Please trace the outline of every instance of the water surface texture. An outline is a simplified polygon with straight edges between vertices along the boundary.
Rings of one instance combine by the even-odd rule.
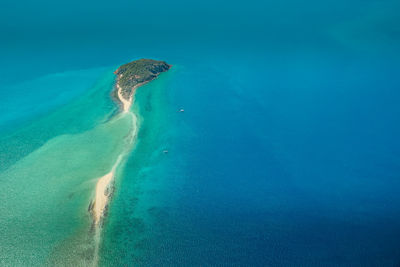
[[[52,2],[43,0],[35,3],[6,2],[0,14],[0,266],[355,266],[398,266],[400,262],[400,90],[400,4],[393,0],[373,1],[265,1],[229,2],[205,0],[200,3],[184,3],[176,0],[147,2],[141,1]],[[114,70],[120,65],[139,58],[164,60],[173,65],[171,70],[137,90],[131,112],[120,114],[111,92],[115,82]],[[94,228],[88,206],[93,198],[97,179],[109,172],[121,153],[125,155],[116,172],[113,194],[106,217],[99,231]],[[137,130],[135,142],[129,141],[133,130]]]

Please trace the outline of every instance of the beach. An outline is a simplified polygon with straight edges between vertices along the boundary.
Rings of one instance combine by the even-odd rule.
[[[123,97],[121,91],[122,90],[120,86],[118,84],[116,85],[117,89],[118,100],[121,101],[122,109],[123,112],[128,112],[130,107],[131,107],[132,103],[132,98],[128,99],[128,100]]]
[[[252,1],[248,3],[219,1],[185,2],[173,0],[153,2],[143,1],[84,2],[70,1],[9,2],[0,11],[2,41],[0,45],[0,266],[311,266],[396,266],[400,261],[400,181],[400,105],[399,0],[370,1]],[[157,75],[157,67],[149,73],[133,73],[139,69],[122,67],[131,61],[149,58],[174,64],[172,69],[145,85],[141,84]]]
[[[112,189],[110,187],[113,180],[115,176],[115,171],[121,161],[122,155],[120,155],[117,160],[116,162],[113,166],[111,171],[105,175],[99,178],[97,183],[96,185],[95,194],[95,198],[92,209],[93,212],[94,222],[96,225],[99,224],[100,220],[104,214],[106,208],[108,203],[111,192]]]
[[[118,85],[118,78],[116,84],[118,99],[121,103],[122,107],[121,113],[116,116],[132,116],[132,130],[129,134],[126,140],[120,140],[126,144],[124,149],[118,157],[116,161],[112,167],[111,171],[99,178],[96,184],[95,191],[95,195],[93,203],[94,204],[90,206],[93,214],[94,225],[98,225],[100,221],[106,210],[112,191],[112,182],[115,177],[116,171],[124,157],[128,154],[134,141],[137,131],[137,118],[134,112],[130,111],[134,97],[136,89],[145,84],[146,83],[141,83],[133,87],[131,92],[131,96],[127,100],[122,94],[122,88]]]
[[[105,175],[99,178],[96,184],[95,193],[95,198],[93,204],[91,208],[93,213],[94,224],[97,225],[99,224],[100,220],[104,214],[106,208],[109,201],[110,194],[112,189],[110,187],[113,180],[115,176],[115,172],[120,163],[124,153],[123,151],[118,157],[117,160],[113,166],[111,171]],[[117,82],[116,86],[117,90],[118,99],[122,105],[122,113],[126,113],[130,111],[129,110],[132,104],[134,91],[132,95],[128,100],[123,97],[121,91],[122,89]],[[132,112],[133,121],[136,121],[135,115]],[[133,133],[137,130],[133,129]],[[132,139],[130,143],[133,141],[133,134]]]

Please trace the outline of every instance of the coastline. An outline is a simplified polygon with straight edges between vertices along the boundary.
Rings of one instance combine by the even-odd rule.
[[[94,260],[93,262],[94,266],[98,266],[99,256],[99,250],[101,239],[101,230],[103,219],[106,215],[107,209],[112,196],[114,190],[113,185],[114,180],[117,174],[117,168],[120,167],[121,163],[129,153],[133,146],[138,130],[137,120],[137,116],[134,112],[129,110],[129,108],[132,103],[133,96],[130,101],[126,101],[129,105],[123,107],[128,109],[125,109],[120,113],[116,116],[131,116],[132,122],[132,129],[124,140],[126,143],[125,147],[118,156],[117,159],[109,172],[103,176],[96,178],[97,180],[95,188],[95,193],[94,200],[90,203],[89,208],[92,218],[92,225],[94,228],[94,240],[95,244],[94,253]]]
[[[94,229],[94,265],[97,266],[99,259],[99,251],[101,240],[101,235],[104,219],[106,217],[109,204],[113,194],[114,186],[114,182],[118,174],[117,169],[123,165],[122,163],[131,151],[137,135],[138,129],[138,114],[131,110],[133,103],[136,91],[139,87],[144,85],[151,81],[155,80],[161,72],[168,70],[171,67],[164,62],[163,68],[156,65],[156,70],[152,69],[145,69],[148,73],[141,72],[141,69],[137,70],[138,64],[141,68],[145,68],[142,64],[150,64],[144,60],[140,60],[135,62],[126,64],[130,68],[134,69],[133,73],[128,70],[129,76],[124,76],[126,69],[121,70],[124,74],[119,74],[118,71],[121,67],[114,72],[116,75],[116,83],[113,90],[116,102],[119,102],[120,112],[113,119],[127,118],[127,116],[131,118],[131,129],[125,137],[120,141],[123,142],[122,148],[117,158],[110,171],[104,175],[96,178],[97,182],[96,183],[94,197],[89,205],[89,211],[92,217],[92,225]],[[127,84],[126,79],[128,79],[128,84],[133,78],[137,79],[142,78],[134,71],[138,71],[140,75],[144,75],[145,80],[130,86]],[[160,71],[156,75],[154,71]]]
[[[132,104],[132,98],[131,98],[128,100],[127,100],[123,97],[121,92],[122,88],[118,85],[118,81],[117,83],[116,86],[117,90],[117,92],[118,100],[121,102],[122,106],[122,110],[123,112],[127,112]]]
[[[95,199],[92,208],[94,223],[96,225],[98,225],[107,207],[110,196],[112,192],[110,187],[113,180],[115,176],[116,170],[122,159],[123,153],[121,153],[112,168],[110,172],[103,176],[99,178],[96,184],[95,195]]]
[[[122,112],[124,113],[128,112],[133,103],[133,100],[136,89],[152,81],[157,78],[159,74],[154,78],[154,79],[140,83],[132,87],[131,91],[132,93],[128,100],[122,94],[122,89],[120,85],[118,83],[120,77],[117,78],[116,86],[115,86],[117,89],[117,95],[121,105],[122,105]]]
[[[96,178],[97,180],[95,188],[95,194],[94,201],[90,204],[89,208],[92,214],[93,220],[94,225],[99,225],[105,213],[110,199],[112,194],[112,184],[116,175],[116,169],[120,166],[121,162],[131,149],[133,143],[134,143],[136,135],[138,130],[137,121],[137,116],[132,112],[128,110],[124,110],[119,114],[125,116],[132,115],[132,130],[127,138],[126,143],[125,149],[119,154],[117,159],[110,171],[106,174],[98,178]]]
[[[131,106],[132,106],[136,89],[151,81],[148,81],[138,84],[132,88],[130,99],[126,99],[122,94],[122,87],[118,84],[119,80],[119,77],[117,77],[117,81],[115,86],[117,90],[118,100],[122,106],[121,107],[121,114],[128,114],[128,113],[132,115],[132,122],[134,126],[130,137],[127,143],[126,149],[119,155],[110,172],[101,177],[97,178],[97,182],[95,188],[95,194],[94,201],[90,204],[89,208],[92,213],[94,225],[99,225],[104,214],[106,210],[111,196],[112,190],[111,186],[116,174],[116,169],[120,164],[125,154],[127,154],[130,148],[130,145],[134,142],[137,131],[137,115],[130,111]]]

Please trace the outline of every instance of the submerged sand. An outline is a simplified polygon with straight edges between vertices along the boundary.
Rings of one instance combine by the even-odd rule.
[[[93,218],[93,222],[95,226],[95,241],[94,265],[97,265],[98,261],[98,255],[100,240],[100,231],[101,225],[100,223],[105,214],[113,189],[112,187],[114,179],[116,175],[116,171],[124,157],[129,153],[138,131],[137,126],[137,117],[130,109],[132,105],[134,97],[135,92],[137,88],[147,83],[149,81],[138,84],[131,89],[131,93],[129,99],[127,99],[123,96],[122,89],[117,80],[117,84],[116,84],[118,100],[119,100],[122,106],[120,116],[132,116],[132,130],[125,140],[126,142],[126,149],[124,149],[118,157],[112,168],[110,172],[99,178],[96,184],[94,201],[90,208]]]
[[[97,225],[100,221],[101,217],[102,217],[107,206],[110,192],[109,186],[110,188],[111,184],[111,183],[115,175],[115,170],[112,170],[112,171],[108,173],[100,178],[99,179],[96,185],[95,200],[92,210],[93,210],[94,223]]]
[[[117,160],[113,166],[111,171],[98,179],[96,186],[94,203],[91,209],[93,216],[94,224],[98,225],[106,210],[112,189],[111,186],[113,180],[115,176],[115,172],[122,159],[122,158],[126,151],[123,151],[119,156]],[[127,100],[122,94],[122,89],[117,82],[116,86],[117,88],[117,94],[119,99],[122,104],[122,113],[128,113],[133,102],[134,90],[143,84],[139,84],[132,89],[133,92],[131,98]],[[131,137],[127,145],[129,145],[133,142],[136,131],[136,116],[132,113],[132,119],[134,127]]]
[[[110,195],[112,191],[111,185],[114,178],[116,170],[120,163],[126,151],[123,151],[119,156],[117,160],[113,166],[111,171],[106,174],[98,179],[96,186],[94,202],[91,209],[93,216],[94,224],[98,225],[102,217],[103,217],[109,201]],[[122,105],[122,113],[128,113],[132,104],[135,89],[144,84],[139,84],[132,89],[132,95],[129,100],[122,96],[122,89],[117,82],[116,86],[118,98]],[[131,111],[134,128],[131,135],[130,140],[128,140],[128,146],[132,144],[135,135],[137,130],[135,125],[136,123],[136,116]],[[129,149],[129,147],[126,148]]]

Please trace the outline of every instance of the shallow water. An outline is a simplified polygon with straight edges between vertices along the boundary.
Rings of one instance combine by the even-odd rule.
[[[0,197],[2,218],[0,225],[3,238],[1,244],[2,253],[5,264],[18,265],[42,265],[47,262],[58,262],[60,257],[64,263],[83,260],[92,257],[89,252],[92,240],[83,238],[90,235],[92,220],[88,211],[88,206],[94,195],[94,190],[97,178],[110,171],[119,154],[125,149],[126,143],[125,139],[133,127],[131,118],[124,114],[107,119],[116,107],[108,105],[108,100],[113,83],[113,75],[106,74],[86,95],[70,103],[62,109],[53,112],[36,121],[30,122],[28,126],[20,128],[19,135],[8,135],[3,142],[14,142],[14,148],[21,146],[21,154],[15,155],[16,162],[5,168],[0,175],[3,192]],[[80,123],[75,123],[74,127],[68,128],[68,124],[71,118],[76,121],[94,120],[97,116],[97,124],[92,128],[87,129],[90,124],[78,129]],[[41,133],[45,130],[44,136],[34,136],[31,144],[24,150],[24,142],[29,142],[29,139],[15,140],[21,136],[28,138],[32,135],[32,130]],[[79,240],[84,241],[78,247],[74,243],[73,236],[80,232]],[[92,112],[82,113],[85,109],[92,108]],[[102,101],[96,102],[96,97],[103,99],[104,107]],[[84,257],[73,254],[88,254]],[[60,128],[64,123],[67,127]],[[107,93],[103,95],[105,87]],[[103,111],[107,107],[107,114]],[[37,149],[34,145],[41,145]],[[62,247],[62,251],[57,247]]]
[[[137,142],[116,176],[114,195],[101,232],[98,262],[100,266],[140,265],[202,266],[209,265],[247,266],[396,266],[400,260],[399,175],[400,171],[399,76],[400,64],[398,3],[394,1],[310,1],[299,3],[292,1],[271,2],[254,0],[246,3],[205,1],[200,4],[183,5],[177,1],[145,3],[79,4],[78,10],[69,5],[54,9],[44,2],[26,6],[21,14],[29,19],[30,9],[53,10],[39,22],[18,20],[10,26],[8,13],[0,17],[1,36],[9,36],[0,43],[0,183],[3,188],[0,192],[0,265],[93,264],[95,246],[88,206],[94,192],[95,178],[107,173],[124,145],[124,140],[132,125],[128,118],[115,118],[118,109],[110,94],[114,83],[112,71],[120,64],[143,57],[165,60],[175,66],[156,80],[138,89],[133,110],[138,116],[139,129]],[[28,71],[21,76],[21,65]]]

